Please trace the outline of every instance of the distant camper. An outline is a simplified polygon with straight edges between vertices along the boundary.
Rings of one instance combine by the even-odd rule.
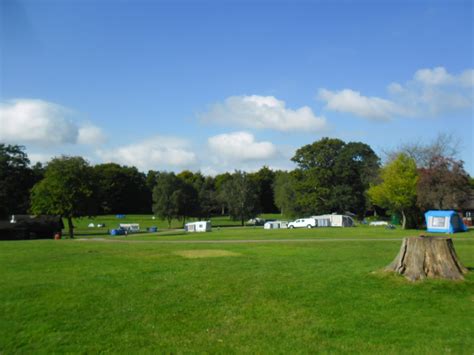
[[[269,221],[264,224],[264,229],[284,229],[288,228],[288,222],[284,221]]]
[[[316,219],[319,227],[352,227],[355,225],[354,221],[351,217],[346,215],[332,214],[326,214],[328,215],[313,216],[312,218]]]
[[[185,224],[185,231],[188,232],[207,232],[211,231],[212,227],[211,226],[211,221],[199,221],[195,222],[192,222]]]

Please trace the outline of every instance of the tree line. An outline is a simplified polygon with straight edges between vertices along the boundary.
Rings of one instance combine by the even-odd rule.
[[[473,180],[464,169],[462,161],[456,159],[457,152],[450,137],[443,134],[428,145],[408,144],[386,153],[386,163],[382,165],[381,160],[368,144],[357,142],[345,142],[339,139],[325,138],[299,148],[291,160],[297,165],[293,171],[274,171],[264,166],[258,171],[250,173],[238,170],[213,176],[205,176],[199,172],[183,171],[179,173],[150,170],[146,174],[134,168],[113,163],[91,165],[81,157],[55,157],[44,166],[40,164],[31,165],[23,146],[0,144],[0,217],[5,218],[12,214],[33,213],[57,214],[67,218],[71,237],[73,233],[72,217],[106,214],[125,214],[152,213],[170,223],[174,219],[180,219],[183,223],[190,218],[206,219],[216,215],[227,215],[243,224],[245,220],[261,213],[282,213],[288,218],[336,212],[341,213],[351,212],[361,218],[369,211],[385,211],[401,215],[403,226],[413,226],[420,222],[421,211],[428,209],[462,208],[474,186]]]

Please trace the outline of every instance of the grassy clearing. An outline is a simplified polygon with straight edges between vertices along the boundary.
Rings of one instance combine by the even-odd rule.
[[[3,283],[0,289],[0,352],[134,352],[138,350],[149,352],[292,352],[436,353],[447,352],[472,354],[474,347],[474,273],[470,273],[464,282],[432,281],[412,284],[397,276],[380,272],[397,254],[402,236],[417,235],[417,231],[386,230],[382,228],[359,227],[349,228],[282,230],[264,230],[260,228],[221,228],[209,233],[181,235],[162,233],[124,237],[105,238],[106,243],[98,241],[48,240],[6,242],[0,243],[0,277]],[[453,236],[459,257],[467,267],[474,268],[474,231]],[[277,243],[252,244],[231,242],[246,240],[281,240]],[[225,240],[228,244],[194,244],[193,240]],[[161,240],[192,241],[186,244],[160,244]],[[296,243],[284,241],[292,238],[309,241]],[[347,238],[352,241],[330,241]]]
[[[258,352],[262,353],[305,352],[437,353],[446,352],[472,354],[474,347],[474,273],[470,273],[464,282],[430,281],[412,284],[399,277],[377,272],[394,258],[400,246],[400,241],[364,241],[369,232],[388,240],[393,234],[402,237],[401,231],[372,230],[367,228],[314,230],[272,231],[275,238],[301,237],[316,233],[311,238],[336,238],[349,237],[360,241],[262,244],[164,244],[149,242],[125,243],[83,242],[67,240],[3,242],[0,249],[0,276],[3,283],[0,289],[0,352],[134,352],[138,350],[153,352]],[[471,232],[455,238],[455,246],[460,258],[467,267],[474,268],[474,236]],[[263,230],[251,229],[224,229],[205,234],[217,240],[256,239]],[[145,237],[152,241],[164,239],[157,236]]]

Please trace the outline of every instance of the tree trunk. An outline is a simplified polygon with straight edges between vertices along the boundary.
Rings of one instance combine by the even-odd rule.
[[[403,210],[401,211],[402,215],[402,229],[404,229],[405,231],[406,227],[406,218],[405,211]]]
[[[387,271],[392,271],[401,274],[411,281],[422,280],[426,278],[441,278],[455,280],[464,280],[463,274],[465,274],[469,271],[460,262],[455,251],[452,239],[445,237],[431,237],[422,236],[418,237],[411,237],[403,239],[402,245],[399,253],[393,262],[384,269]]]
[[[69,236],[72,240],[74,238],[74,234],[73,230],[74,228],[73,224],[72,217],[67,217],[68,222]]]

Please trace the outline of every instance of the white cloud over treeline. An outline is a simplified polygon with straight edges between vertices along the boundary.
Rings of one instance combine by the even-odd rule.
[[[227,98],[222,102],[213,104],[207,112],[200,115],[201,119],[206,122],[217,123],[238,126],[253,129],[262,129],[282,131],[304,131],[317,132],[323,130],[327,124],[325,118],[316,116],[310,107],[304,106],[294,110],[286,107],[286,103],[272,96],[266,96],[252,95],[250,96],[232,96]]]
[[[63,106],[47,101],[36,99],[14,99],[0,103],[0,141],[18,144],[30,144],[42,146],[46,146],[66,144],[98,144],[106,139],[101,129],[89,123],[79,123],[73,119],[75,115],[73,111]]]
[[[450,73],[443,67],[436,67],[432,69],[421,69],[416,71],[412,79],[403,84],[395,82],[388,85],[388,99],[374,96],[366,96],[357,91],[348,88],[334,91],[322,88],[318,92],[317,98],[325,104],[325,109],[350,114],[367,119],[387,121],[397,117],[430,117],[459,110],[472,108],[474,103],[473,89],[474,85],[474,69],[468,69],[456,75]]]
[[[124,165],[134,166],[143,171],[151,170],[178,169],[193,168],[197,162],[197,156],[190,147],[190,143],[184,139],[174,137],[160,136],[157,135],[139,142],[119,147],[103,150],[97,150],[97,155],[105,162],[113,162]]]

